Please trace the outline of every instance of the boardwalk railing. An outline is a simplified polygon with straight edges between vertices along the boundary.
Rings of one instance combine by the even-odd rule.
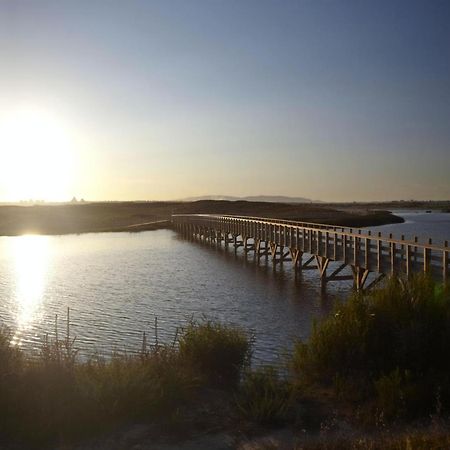
[[[429,274],[438,281],[447,282],[449,271],[449,249],[447,240],[443,246],[433,245],[431,240],[427,243],[419,243],[417,238],[413,241],[378,235],[374,235],[369,231],[365,235],[361,229],[355,230],[332,225],[242,216],[195,214],[173,215],[172,220],[175,229],[187,236],[221,245],[222,241],[226,247],[233,245],[235,249],[242,247],[246,253],[253,251],[258,260],[263,256],[267,257],[271,256],[274,264],[281,264],[285,261],[292,261],[296,272],[309,269],[318,269],[322,282],[353,279],[355,288],[360,289],[372,286],[387,274],[407,277],[414,273],[424,272]],[[341,274],[347,266],[351,268],[351,276]],[[340,264],[329,274],[330,264],[335,262]],[[369,274],[373,274],[375,278],[366,286]]]

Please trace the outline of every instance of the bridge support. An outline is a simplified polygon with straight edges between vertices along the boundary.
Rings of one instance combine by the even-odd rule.
[[[272,261],[274,265],[274,266],[279,263],[281,265],[286,261],[291,261],[290,257],[289,259],[290,252],[289,250],[285,252],[285,247],[274,242],[270,242],[269,244],[272,257]]]
[[[255,251],[255,239],[253,243],[249,244],[248,240],[252,238],[250,238],[246,236],[244,238],[243,236],[244,247],[244,251],[245,253],[249,253],[251,251]]]
[[[270,253],[274,267],[287,261],[292,261],[296,272],[307,270],[318,269],[322,282],[353,280],[355,289],[359,290],[372,288],[387,274],[408,278],[412,273],[423,272],[429,273],[436,279],[442,282],[448,282],[449,270],[449,249],[447,241],[443,246],[437,246],[430,240],[426,243],[419,243],[417,237],[413,240],[395,239],[390,235],[385,237],[372,235],[369,231],[366,235],[360,230],[347,229],[328,225],[272,219],[235,216],[194,214],[190,215],[172,215],[172,222],[175,230],[190,239],[209,243],[218,247],[233,245],[235,252],[242,246],[245,254],[254,251],[255,259],[260,260],[261,256],[265,256],[267,261]],[[336,262],[337,266],[329,276],[327,273],[330,262]],[[368,283],[369,269],[378,275],[372,282]],[[348,265],[352,274],[343,272]],[[303,258],[304,252],[309,253],[308,258]]]
[[[382,280],[385,278],[385,274],[381,273],[370,283],[364,288],[366,291],[371,289],[375,286]]]
[[[302,262],[303,252],[297,248],[291,247],[289,249],[295,272],[297,275],[300,271],[301,273],[302,266]]]
[[[241,235],[237,234],[233,234],[233,238],[234,244],[235,253],[236,253],[238,248],[244,245],[243,240],[240,240],[239,242],[238,237]]]
[[[266,256],[265,257],[267,261],[269,254],[270,250],[270,246],[268,242],[262,240],[258,240],[255,250],[258,261],[259,261],[262,256]]]
[[[259,262],[260,257],[261,239],[254,238],[254,255],[258,260]]]
[[[313,254],[307,261],[301,265],[301,270],[313,270],[318,269],[318,266],[316,265],[311,265],[311,263],[315,260],[315,256]]]
[[[369,273],[369,270],[363,268],[358,266],[352,266],[354,265],[351,266],[352,270],[354,279],[354,286],[355,290],[359,291],[363,290]]]
[[[338,267],[338,268],[333,271],[331,275],[327,277],[327,281],[335,281],[354,280],[353,275],[338,275],[348,266],[345,262]]]
[[[317,267],[319,271],[321,280],[326,283],[327,280],[326,273],[330,260],[327,258],[319,256],[315,256],[315,257],[317,264],[316,268]]]

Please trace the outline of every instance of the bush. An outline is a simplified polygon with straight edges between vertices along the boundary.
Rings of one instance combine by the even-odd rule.
[[[116,354],[110,359],[93,359],[87,362],[77,362],[73,342],[67,338],[61,341],[45,339],[38,359],[27,358],[15,347],[11,346],[10,332],[0,328],[0,436],[5,439],[20,440],[21,448],[71,440],[101,429],[110,427],[120,422],[141,418],[157,419],[176,410],[189,396],[195,384],[195,378],[190,367],[183,362],[177,350],[172,347],[159,345],[135,355]]]
[[[155,417],[168,411],[187,398],[194,384],[194,379],[189,368],[185,367],[181,362],[177,352],[171,348],[159,347],[157,351],[147,353],[145,357],[124,355],[115,355],[108,361],[96,359],[77,367],[76,379],[82,396],[89,400],[92,406],[97,412],[97,416],[113,422],[122,419],[133,419],[141,417]]]
[[[276,425],[282,423],[287,420],[289,411],[293,398],[293,392],[292,385],[285,380],[281,379],[277,371],[272,367],[266,367],[247,372],[242,381],[239,392],[236,398],[236,405],[239,411],[244,418],[262,425]]]
[[[178,349],[175,342],[170,346],[157,344],[149,347],[144,333],[142,348],[138,354],[114,354],[110,359],[94,358],[86,362],[79,362],[74,344],[75,340],[70,338],[68,324],[65,338],[58,340],[58,326],[55,322],[55,339],[45,338],[39,358],[30,359],[11,343],[11,334],[7,328],[0,328],[0,439],[20,440],[21,448],[66,442],[104,428],[110,428],[121,422],[145,418],[156,420],[171,416],[187,401],[200,381],[219,382],[227,386],[238,381],[243,368],[249,363],[251,343],[244,331],[211,322],[189,324],[180,337]]]
[[[245,332],[237,328],[227,326],[210,321],[206,321],[201,323],[195,322],[191,322],[183,331],[179,340],[179,352],[181,357],[195,368],[207,382],[215,384],[226,385],[235,385],[238,381],[243,368],[247,366],[250,360],[251,354],[251,340]]]
[[[430,412],[435,406],[436,393],[439,391],[443,405],[450,406],[450,318],[450,293],[423,275],[405,283],[392,278],[385,288],[364,294],[354,294],[347,303],[337,305],[333,315],[315,326],[308,342],[296,344],[292,361],[293,370],[298,380],[316,383],[331,383],[337,379],[340,386],[346,386],[346,392],[357,391],[361,397],[378,396],[379,404],[388,409],[390,415],[395,415],[413,405],[414,412]],[[400,402],[399,394],[403,396]]]

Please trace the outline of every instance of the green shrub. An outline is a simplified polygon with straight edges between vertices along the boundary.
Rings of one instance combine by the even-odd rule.
[[[450,407],[450,357],[450,293],[425,276],[419,276],[406,283],[392,278],[384,288],[364,294],[355,294],[345,303],[337,305],[333,314],[315,326],[308,342],[295,344],[292,362],[293,370],[297,380],[324,384],[339,380],[339,386],[345,386],[346,392],[357,391],[360,397],[378,396],[378,402],[389,410],[390,415],[413,404],[415,412],[425,413],[434,408],[436,392],[440,391],[443,404]],[[404,406],[400,407],[400,392]]]
[[[63,444],[98,430],[131,420],[149,419],[158,420],[162,417],[172,417],[185,402],[190,399],[195,387],[202,381],[225,383],[227,387],[238,380],[242,370],[249,363],[251,343],[247,335],[240,330],[211,322],[189,324],[179,340],[179,347],[174,344],[148,346],[144,335],[141,352],[134,354],[115,354],[110,359],[94,358],[86,362],[79,361],[68,323],[65,337],[59,340],[57,317],[55,323],[55,338],[44,338],[39,358],[30,358],[11,344],[11,333],[5,328],[0,328],[0,439],[19,441],[20,449],[35,446]]]
[[[18,348],[11,346],[11,335],[7,329],[0,329],[0,437],[19,441],[23,448],[64,442],[121,422],[145,417],[155,419],[175,411],[189,396],[196,382],[191,366],[185,363],[173,346],[158,345],[142,351],[136,355],[116,354],[110,359],[95,358],[87,362],[78,361],[73,339],[67,334],[65,339],[59,340],[56,326],[55,339],[44,338],[39,358],[29,358],[23,355]]]
[[[285,380],[281,379],[275,368],[271,367],[264,367],[245,373],[236,400],[236,405],[239,411],[244,418],[262,425],[276,425],[282,423],[287,420],[289,411],[293,398],[293,390],[292,385]]]
[[[179,352],[181,357],[195,368],[198,372],[206,381],[214,384],[229,385],[233,385],[237,383],[243,368],[247,366],[250,360],[251,352],[251,340],[245,332],[237,328],[224,325],[210,321],[206,321],[201,323],[195,322],[191,322],[182,332],[179,341]]]
[[[398,368],[387,375],[382,375],[379,379],[374,381],[377,397],[377,405],[383,416],[387,419],[391,419],[403,416],[406,411],[406,395],[405,388],[409,380],[409,376],[408,372],[402,374]]]
[[[115,355],[108,361],[96,359],[77,367],[76,380],[82,396],[88,399],[99,417],[114,421],[125,418],[154,417],[159,414],[163,414],[173,407],[187,398],[195,381],[190,369],[181,363],[178,353],[172,349],[159,347],[157,352],[148,353],[145,357],[124,355]]]

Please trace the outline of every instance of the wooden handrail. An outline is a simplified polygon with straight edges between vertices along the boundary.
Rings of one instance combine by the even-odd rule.
[[[321,230],[330,231],[340,236],[364,239],[376,242],[383,242],[391,244],[407,245],[423,249],[447,252],[449,252],[450,248],[447,246],[442,246],[431,244],[424,244],[410,240],[401,240],[388,237],[388,238],[376,235],[368,235],[359,233],[340,231],[337,229],[352,229],[354,228],[334,225],[306,222],[288,221],[281,219],[241,216],[210,214],[176,214],[171,217],[181,217],[204,218],[210,220],[220,219],[237,220],[268,225],[287,225],[296,228],[314,231]]]

